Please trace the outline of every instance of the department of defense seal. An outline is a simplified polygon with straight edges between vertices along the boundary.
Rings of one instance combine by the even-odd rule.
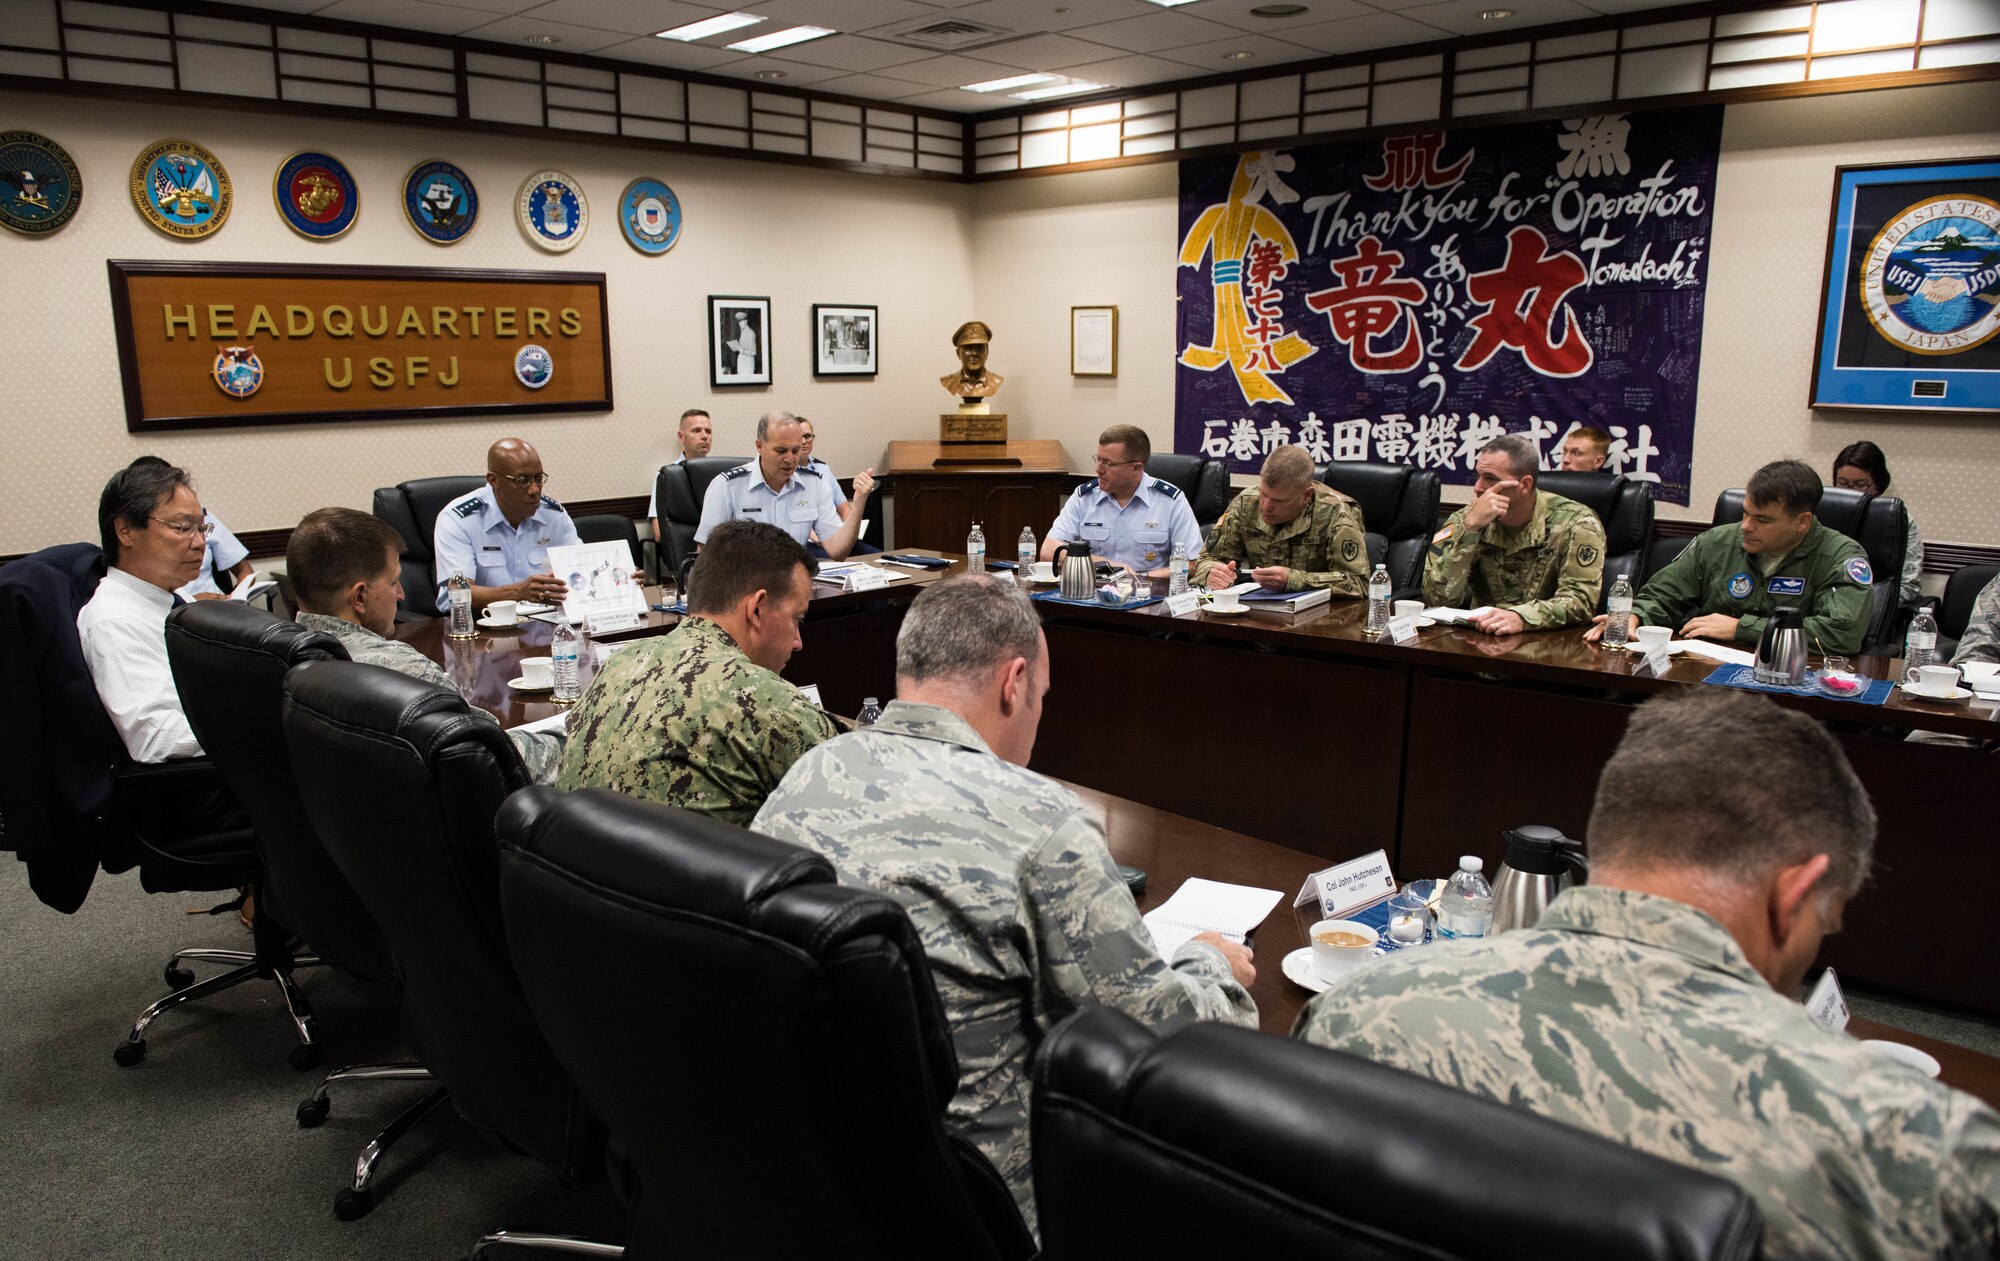
[[[530,389],[540,389],[548,384],[553,374],[553,360],[549,352],[542,346],[535,344],[526,344],[521,347],[514,359],[514,369],[518,380]]]
[[[479,204],[475,187],[469,176],[454,164],[440,160],[420,162],[407,174],[403,187],[403,205],[410,224],[425,239],[443,246],[455,244],[469,234],[476,222]]]
[[[580,185],[565,173],[547,169],[529,176],[520,189],[517,199],[517,217],[523,231],[533,243],[550,252],[564,252],[574,247],[583,238],[588,222],[588,205]]]
[[[657,256],[670,250],[677,241],[682,225],[681,206],[672,191],[660,180],[642,176],[628,185],[621,197],[619,219],[621,231],[629,244],[644,254]]]
[[[1940,196],[1911,205],[1886,224],[1869,245],[1859,273],[1860,298],[1869,320],[1879,334],[1905,351],[1931,356],[1955,355],[2000,334],[2000,203],[1974,196]]]
[[[82,200],[82,183],[78,169],[69,154],[52,140],[32,131],[0,131],[0,225],[27,235],[46,235],[60,230],[73,218]]]
[[[359,213],[359,190],[354,177],[340,161],[323,152],[302,151],[289,156],[278,169],[273,181],[273,195],[281,218],[293,230],[311,239],[330,240],[351,229]]]
[[[219,348],[211,369],[216,384],[223,392],[237,398],[246,398],[257,392],[264,380],[264,368],[253,346],[231,346]]]
[[[131,195],[146,222],[167,235],[185,239],[200,239],[218,230],[226,221],[233,203],[232,185],[225,167],[205,148],[184,140],[162,140],[143,151],[134,162],[130,177]]]

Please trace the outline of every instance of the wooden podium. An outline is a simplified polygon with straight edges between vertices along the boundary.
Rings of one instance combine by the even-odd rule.
[[[1031,527],[1040,545],[1066,496],[1084,477],[1071,471],[1060,441],[1053,440],[1018,440],[1005,443],[983,444],[895,441],[889,444],[884,474],[894,479],[895,524],[893,546],[962,552],[973,521],[982,522],[990,559],[1013,559],[1021,528]]]

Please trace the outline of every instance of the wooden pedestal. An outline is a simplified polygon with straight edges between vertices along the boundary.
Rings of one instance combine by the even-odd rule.
[[[1028,526],[1041,541],[1059,510],[1064,497],[1083,477],[1071,471],[1060,442],[1049,440],[1022,440],[999,444],[977,444],[900,441],[890,443],[884,474],[894,479],[895,523],[893,547],[962,552],[973,521],[983,522],[989,557],[1011,560],[1021,528]]]

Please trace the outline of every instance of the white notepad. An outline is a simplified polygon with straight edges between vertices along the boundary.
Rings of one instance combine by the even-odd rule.
[[[1266,918],[1282,897],[1281,891],[1196,878],[1186,880],[1167,901],[1143,917],[1161,957],[1170,961],[1181,945],[1202,932],[1213,931],[1239,943]]]

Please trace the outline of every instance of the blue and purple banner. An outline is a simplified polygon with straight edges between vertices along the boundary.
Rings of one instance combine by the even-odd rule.
[[[1476,451],[1500,432],[1526,432],[1556,467],[1563,437],[1575,427],[1598,426],[1613,437],[1607,469],[1652,481],[1657,499],[1688,504],[1702,317],[1722,106],[1412,134],[1181,162],[1176,450],[1227,459],[1233,471],[1255,472],[1271,448],[1296,441],[1320,460],[1375,460],[1438,470],[1447,483],[1470,484]]]

